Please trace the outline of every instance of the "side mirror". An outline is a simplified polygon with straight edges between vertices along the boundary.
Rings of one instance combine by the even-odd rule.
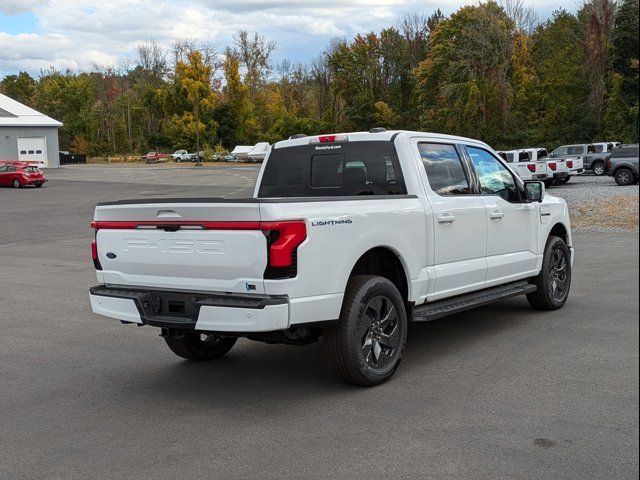
[[[525,181],[524,184],[525,197],[528,202],[540,202],[544,199],[545,191],[545,186],[543,182],[537,181]]]

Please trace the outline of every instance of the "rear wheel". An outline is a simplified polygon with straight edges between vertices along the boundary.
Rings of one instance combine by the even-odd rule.
[[[571,178],[571,176],[567,176],[562,178],[561,178],[558,180],[557,181],[558,184],[565,184],[569,182]]]
[[[605,174],[605,167],[603,162],[599,161],[594,163],[592,167],[594,175],[599,176],[601,176]]]
[[[618,186],[626,186],[631,185],[635,183],[635,177],[632,171],[626,168],[623,168],[618,170],[615,174],[615,180]]]
[[[569,249],[564,240],[556,236],[550,236],[547,241],[545,249],[542,268],[539,274],[533,282],[537,288],[536,292],[527,295],[527,299],[533,308],[541,310],[553,310],[561,308],[567,301],[571,285],[572,273]]]
[[[36,188],[41,188],[43,185],[43,183],[39,183],[35,184]]]
[[[329,357],[336,370],[347,382],[362,386],[373,386],[384,382],[394,374],[401,361],[406,342],[407,320],[403,299],[394,284],[384,277],[365,275],[353,277],[349,282],[342,306],[339,323],[325,332]]]
[[[21,183],[19,179],[18,178],[14,178],[12,181],[12,187],[15,188],[19,188],[21,187]]]
[[[224,337],[214,334],[187,331],[182,337],[174,336],[165,337],[165,341],[173,353],[183,358],[194,361],[202,361],[209,360],[221,357],[231,350],[238,338],[234,337]]]
[[[552,179],[547,179],[549,180],[544,180],[544,184],[546,188],[549,188],[555,185],[555,181]]]

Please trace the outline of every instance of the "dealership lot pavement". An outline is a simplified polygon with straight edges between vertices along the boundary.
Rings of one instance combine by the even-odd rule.
[[[255,167],[130,169],[86,166],[48,172],[49,183],[44,189],[0,189],[0,479],[171,478],[435,478],[637,479],[638,472],[638,232],[580,232],[575,235],[577,254],[572,295],[565,309],[554,313],[533,312],[522,298],[430,323],[412,325],[405,360],[393,380],[372,390],[345,386],[330,369],[321,342],[307,347],[268,345],[241,340],[228,357],[213,363],[189,364],[172,355],[154,328],[127,326],[91,314],[86,289],[96,282],[89,250],[91,212],[96,201],[164,196],[248,196],[258,171]]]

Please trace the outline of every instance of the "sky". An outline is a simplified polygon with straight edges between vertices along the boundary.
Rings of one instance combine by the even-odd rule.
[[[135,58],[136,44],[153,40],[166,48],[177,39],[190,39],[211,44],[221,51],[232,42],[232,35],[241,29],[258,32],[277,44],[273,57],[275,62],[282,60],[305,61],[318,57],[333,38],[351,38],[356,33],[375,31],[395,24],[400,17],[410,12],[429,14],[438,8],[448,15],[463,5],[476,2],[463,0],[255,0],[0,0],[0,77],[22,71],[35,75],[51,67],[61,70],[85,71],[92,70],[94,65],[113,66],[128,58]],[[574,12],[576,0],[530,0],[529,4],[534,7],[542,19],[548,18],[559,5]]]

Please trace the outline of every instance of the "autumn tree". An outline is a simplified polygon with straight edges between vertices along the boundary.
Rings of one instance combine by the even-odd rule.
[[[198,49],[188,53],[185,61],[179,60],[176,64],[176,76],[177,82],[184,91],[192,109],[192,118],[185,112],[179,120],[188,130],[193,130],[195,134],[195,141],[196,153],[200,153],[200,132],[206,127],[209,138],[214,136],[216,126],[212,119],[211,114],[218,103],[218,98],[211,88],[211,66],[204,64],[202,54]],[[210,119],[206,124],[200,121],[204,113]]]

